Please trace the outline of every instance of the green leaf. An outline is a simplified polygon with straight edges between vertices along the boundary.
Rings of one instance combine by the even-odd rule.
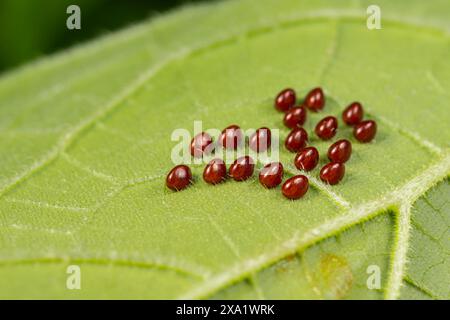
[[[450,84],[449,43],[450,18],[448,1],[377,2],[382,11],[382,30],[366,29],[366,9],[370,1],[251,1],[247,0],[188,7],[28,66],[0,78],[0,298],[245,298],[449,298],[449,230],[450,114],[448,106]],[[325,88],[328,101],[324,112],[309,117],[308,130],[324,114],[339,115],[345,105],[358,99],[380,126],[376,141],[365,145],[353,141],[350,128],[342,128],[337,136],[350,138],[355,148],[343,182],[330,188],[317,180],[317,169],[310,174],[311,188],[303,200],[287,201],[278,190],[261,189],[256,178],[243,183],[229,182],[211,188],[199,179],[186,191],[173,193],[164,188],[165,175],[171,167],[171,132],[178,127],[193,130],[193,120],[202,120],[205,128],[222,128],[234,122],[247,129],[265,126],[280,128],[282,137],[287,133],[272,105],[273,94],[289,85],[302,94],[317,84]],[[66,266],[73,264],[81,266],[81,290],[66,289]],[[379,267],[382,288],[368,289],[369,266]],[[282,151],[281,157],[290,175],[298,172],[292,165],[292,154]],[[311,137],[311,143],[318,146],[324,164],[327,144]],[[200,177],[201,167],[194,168],[195,176]]]

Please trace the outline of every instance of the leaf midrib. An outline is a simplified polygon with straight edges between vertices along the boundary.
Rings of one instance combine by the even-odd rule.
[[[392,211],[398,215],[401,207],[405,206],[410,207],[421,195],[435,184],[448,176],[450,169],[450,152],[437,163],[428,168],[404,185],[380,200],[367,203],[351,209],[344,215],[330,220],[305,232],[301,237],[298,233],[280,245],[270,253],[259,256],[237,264],[228,271],[214,276],[208,279],[200,286],[180,296],[179,299],[195,299],[208,297],[228,285],[246,277],[286,257],[304,250],[320,241],[340,233],[342,231],[369,219],[373,218],[380,214]],[[407,256],[401,255],[398,259],[398,271],[389,276],[386,298],[398,298],[401,283],[397,283],[398,279],[403,280],[404,266]],[[393,245],[406,253],[408,244],[406,236],[406,242],[399,241],[400,245]],[[406,231],[409,236],[409,219],[402,226],[402,230]],[[395,282],[393,286],[389,284]]]

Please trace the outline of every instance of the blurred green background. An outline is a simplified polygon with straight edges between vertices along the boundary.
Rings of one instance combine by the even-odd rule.
[[[100,35],[120,28],[187,3],[205,1],[204,0],[85,0],[0,0],[0,74],[37,57],[51,53]],[[79,6],[81,10],[81,30],[67,30],[66,25],[67,16],[66,9],[71,3]]]

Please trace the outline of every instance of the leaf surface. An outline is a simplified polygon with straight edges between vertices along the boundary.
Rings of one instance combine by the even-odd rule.
[[[448,176],[450,172],[449,90],[450,85],[448,1],[380,2],[383,29],[370,31],[366,27],[366,1],[263,1],[230,1],[186,8],[27,66],[0,79],[0,297],[79,298],[374,298],[449,298],[449,197]],[[242,183],[228,182],[212,188],[199,180],[185,192],[171,193],[164,188],[165,175],[171,166],[171,132],[178,127],[193,131],[193,121],[202,119],[204,128],[223,128],[235,122],[244,128],[279,127],[283,137],[287,132],[272,105],[273,94],[288,86],[303,94],[316,84],[325,88],[328,100],[324,113],[309,116],[308,129],[325,114],[339,115],[344,106],[355,100],[362,101],[369,116],[380,124],[376,141],[366,145],[355,143],[344,181],[333,187],[324,186],[317,178],[317,169],[310,174],[311,189],[303,200],[286,202],[279,191],[261,189],[256,178]],[[67,265],[79,264],[82,271],[82,290],[66,290]],[[367,289],[368,267],[374,265],[380,269],[383,287],[373,290]],[[291,175],[298,173],[291,163],[293,155],[283,151],[281,157]],[[324,156],[328,144],[310,138]],[[352,139],[350,129],[342,128],[337,136]],[[193,171],[200,178],[200,166]]]

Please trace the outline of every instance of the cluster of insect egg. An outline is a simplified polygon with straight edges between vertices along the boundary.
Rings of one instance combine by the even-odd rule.
[[[283,121],[286,126],[291,129],[285,140],[284,146],[291,152],[297,152],[293,162],[299,170],[312,171],[319,163],[319,151],[313,146],[308,146],[308,133],[303,127],[307,117],[307,111],[316,112],[323,110],[325,103],[325,96],[321,88],[314,88],[306,96],[301,105],[297,105],[296,92],[292,89],[284,89],[276,96],[274,105],[277,110],[285,113]],[[203,173],[203,180],[210,184],[217,184],[225,181],[228,175],[236,181],[245,181],[253,175],[255,164],[253,159],[249,156],[244,156],[235,160],[227,170],[224,160],[218,158],[211,160],[206,166]],[[350,158],[352,151],[351,142],[346,139],[340,139],[329,147],[327,155],[330,162],[320,169],[320,179],[328,184],[333,185],[341,181],[345,173],[345,164]],[[342,112],[342,119],[346,125],[353,126],[353,135],[359,141],[364,143],[369,142],[375,137],[377,126],[374,120],[363,120],[364,113],[362,105],[358,102],[353,102]],[[264,166],[259,173],[259,181],[265,188],[274,188],[282,183],[284,170],[281,162],[273,162]],[[184,189],[192,182],[192,174],[190,168],[185,165],[178,165],[169,172],[166,179],[166,185],[171,189],[177,191]],[[304,175],[296,175],[286,180],[283,184],[281,190],[285,197],[291,199],[298,199],[305,195],[309,186],[308,178]],[[243,133],[239,126],[231,125],[224,129],[219,138],[218,143],[224,148],[237,150],[243,140]],[[333,116],[326,116],[315,125],[315,133],[321,140],[328,140],[334,137],[338,128],[338,120]],[[271,132],[269,128],[263,127],[256,130],[249,140],[249,147],[256,152],[264,151],[271,146]],[[213,142],[209,134],[202,132],[192,139],[190,147],[191,155],[200,158]]]

